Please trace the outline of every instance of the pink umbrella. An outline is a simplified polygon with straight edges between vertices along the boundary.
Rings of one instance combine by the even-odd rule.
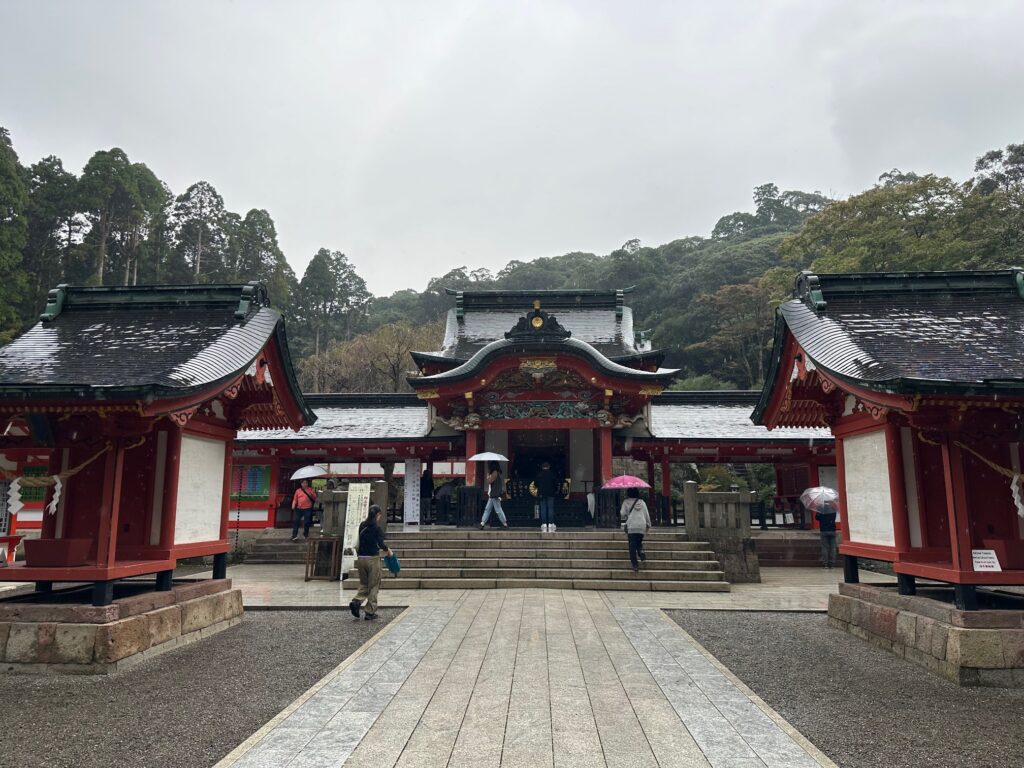
[[[613,478],[602,486],[602,490],[611,490],[633,488],[650,488],[651,486],[643,480],[637,477],[629,475],[621,475]]]

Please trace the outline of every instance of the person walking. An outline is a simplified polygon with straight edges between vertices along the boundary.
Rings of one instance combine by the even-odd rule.
[[[359,588],[356,595],[350,603],[350,611],[355,618],[359,618],[360,610],[365,600],[364,620],[372,620],[376,618],[378,593],[381,579],[381,561],[380,552],[384,552],[389,556],[393,554],[384,539],[384,533],[379,524],[382,509],[377,505],[371,505],[366,519],[360,523],[357,548],[357,559],[356,563],[359,582]]]
[[[822,565],[830,570],[834,567],[836,558],[836,523],[838,508],[835,501],[826,501],[814,515],[819,524],[820,534],[820,548]]]
[[[299,486],[294,493],[291,506],[293,513],[293,525],[291,541],[297,541],[300,522],[303,526],[303,537],[308,539],[309,530],[311,525],[313,508],[317,500],[317,494],[310,486],[308,479],[302,479]]]
[[[534,482],[538,496],[539,510],[542,532],[553,532],[557,529],[554,520],[554,506],[558,483],[555,474],[552,472],[550,462],[544,461],[540,470],[535,477]]]
[[[489,472],[487,476],[488,490],[488,499],[480,525],[481,530],[485,528],[490,517],[491,511],[495,511],[503,527],[507,529],[508,525],[501,504],[501,499],[503,492],[502,474],[498,462],[492,460],[489,464]]]
[[[629,488],[626,492],[626,497],[620,509],[620,517],[623,521],[627,533],[629,546],[629,555],[634,574],[639,571],[639,561],[646,561],[646,554],[643,549],[644,536],[651,530],[651,521],[645,500],[641,499],[638,488]]]

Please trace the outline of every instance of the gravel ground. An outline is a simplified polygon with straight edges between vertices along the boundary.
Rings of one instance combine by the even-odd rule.
[[[210,766],[262,726],[393,619],[401,610],[381,608],[378,622],[354,621],[347,611],[264,611],[247,613],[242,624],[111,677],[48,677],[0,675],[0,764],[51,768],[131,766],[137,768]]]
[[[912,767],[937,766],[944,768],[1020,768],[1024,763],[1024,690],[961,688],[846,633],[828,627],[826,614],[751,613],[673,610],[666,613],[842,768]]]

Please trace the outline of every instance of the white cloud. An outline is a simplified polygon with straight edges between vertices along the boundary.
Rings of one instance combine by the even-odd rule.
[[[120,146],[180,192],[200,177],[214,183],[231,209],[267,208],[276,221],[284,251],[299,274],[318,246],[346,251],[377,293],[425,285],[428,278],[461,264],[499,268],[508,261],[580,250],[607,252],[633,236],[651,244],[709,231],[719,215],[748,207],[752,186],[771,180],[783,187],[854,193],[893,165],[965,176],[978,153],[1020,139],[1024,106],[1016,96],[1024,66],[1016,40],[1024,10],[1013,2],[722,3],[492,2],[128,2],[101,3],[9,2],[0,7],[0,67],[19,76],[0,79],[1,124],[9,128],[24,162],[55,153],[77,171],[95,149]]]

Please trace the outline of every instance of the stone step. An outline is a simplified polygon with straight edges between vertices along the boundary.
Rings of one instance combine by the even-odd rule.
[[[540,567],[536,558],[414,558],[399,556],[403,570],[417,568],[535,568]],[[646,566],[651,569],[676,571],[709,570],[718,570],[718,562],[714,560],[684,560],[656,559],[648,557]],[[628,563],[625,553],[620,552],[618,558],[594,559],[543,559],[546,567],[569,568],[610,568],[622,563]]]
[[[449,549],[534,549],[540,550],[565,549],[587,550],[594,549],[606,549],[612,546],[626,547],[628,540],[624,533],[615,538],[595,540],[566,537],[555,538],[559,534],[553,534],[552,538],[516,539],[497,536],[474,540],[470,539],[415,538],[397,539],[391,536],[386,537],[387,541],[396,545],[413,545],[418,548]],[[675,551],[710,550],[709,542],[690,541],[663,541],[655,539],[644,539],[644,547],[648,550],[671,550]]]
[[[628,562],[625,567],[610,569],[538,568],[407,568],[403,566],[399,576],[412,579],[453,578],[476,579],[524,579],[615,580],[636,578]],[[659,581],[721,581],[725,575],[722,571],[686,571],[658,570],[642,567],[639,575],[645,579]]]
[[[555,532],[542,532],[538,530],[503,529],[487,530],[467,530],[447,529],[435,530],[426,529],[419,531],[387,531],[386,537],[392,539],[423,539],[472,540],[487,539],[498,536],[507,539],[535,539],[568,538],[579,540],[600,540],[619,539],[624,537],[624,533],[618,529],[610,529],[599,531],[559,530]],[[687,534],[671,532],[664,533],[655,531],[647,535],[647,540],[676,541],[688,541]]]
[[[725,592],[730,591],[730,585],[723,581],[655,581],[645,578],[642,573],[623,580],[601,579],[565,579],[467,578],[424,578],[420,579],[396,577],[382,579],[381,587],[385,589],[483,589],[506,588],[541,588],[597,590]]]
[[[491,559],[495,558],[532,559],[540,558],[552,560],[559,559],[620,559],[629,554],[625,542],[614,548],[599,550],[579,550],[575,549],[547,550],[511,548],[491,549],[434,549],[402,546],[397,543],[392,542],[395,552],[402,558],[432,559],[477,558]],[[653,550],[645,548],[649,558],[656,559],[687,560],[716,560],[716,555],[713,551],[683,550]]]

